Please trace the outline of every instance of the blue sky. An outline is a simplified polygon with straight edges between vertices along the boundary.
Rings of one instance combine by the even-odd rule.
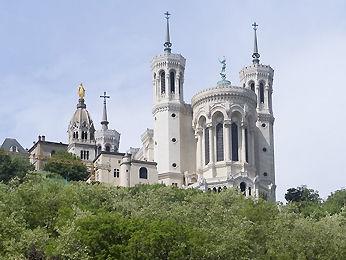
[[[152,98],[150,63],[153,56],[162,52],[165,26],[163,13],[168,9],[171,13],[171,37],[173,44],[172,50],[185,56],[187,60],[185,76],[185,101],[190,102],[192,95],[198,91],[216,85],[220,68],[218,58],[226,55],[228,79],[239,85],[238,73],[243,66],[250,64],[253,39],[251,24],[255,21],[260,25],[258,30],[259,48],[262,63],[271,65],[275,71],[273,93],[275,122],[277,197],[282,201],[287,188],[305,184],[319,191],[323,198],[331,192],[346,186],[346,172],[344,163],[346,142],[345,104],[346,86],[344,79],[346,68],[346,1],[306,1],[265,0],[259,1],[114,1],[67,0],[51,1],[8,1],[0,0],[0,142],[6,137],[14,137],[28,149],[40,134],[52,141],[67,141],[67,126],[77,104],[76,87],[82,81],[87,89],[86,103],[96,125],[101,119],[102,101],[99,97],[105,90],[112,96],[108,106],[110,126],[121,132],[121,150],[125,151],[130,146],[139,146],[141,133],[152,126],[151,106]]]

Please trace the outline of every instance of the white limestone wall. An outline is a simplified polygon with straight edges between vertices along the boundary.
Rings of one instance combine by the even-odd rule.
[[[144,162],[136,161],[132,161],[130,171],[130,186],[132,187],[139,184],[154,184],[158,183],[158,178],[156,166],[155,164],[149,164]],[[140,178],[139,173],[139,171],[141,167],[145,167],[147,170],[148,174],[148,178],[146,179]]]
[[[120,173],[120,166],[123,155],[124,154],[102,154],[95,160],[94,164],[95,174],[95,181],[98,181],[102,183],[105,183],[117,186],[120,186],[120,175],[118,178],[117,175],[113,173],[118,171],[116,170],[119,170],[119,175]]]
[[[192,127],[192,109],[190,105],[185,105],[184,109],[182,113],[180,113],[180,134],[179,132],[180,140],[178,140],[180,145],[181,161],[181,172],[185,174],[191,175],[191,174],[195,175],[196,171],[196,141],[193,128]]]

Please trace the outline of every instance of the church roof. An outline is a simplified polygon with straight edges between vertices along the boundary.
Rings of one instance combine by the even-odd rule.
[[[25,153],[26,154],[28,153],[19,143],[16,139],[10,138],[6,138],[0,148],[6,151],[21,153]]]

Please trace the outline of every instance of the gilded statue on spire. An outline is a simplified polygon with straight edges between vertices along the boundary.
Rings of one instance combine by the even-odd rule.
[[[78,94],[81,99],[84,99],[85,95],[85,90],[82,83],[81,83],[78,88]]]

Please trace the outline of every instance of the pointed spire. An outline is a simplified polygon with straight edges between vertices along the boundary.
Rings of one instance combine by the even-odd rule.
[[[164,45],[164,51],[168,53],[171,53],[171,49],[172,43],[170,41],[169,23],[169,17],[171,14],[167,11],[167,12],[163,14],[165,14],[166,22],[166,37]]]
[[[258,23],[257,25],[255,21],[252,25],[254,30],[254,50],[252,55],[253,59],[253,64],[259,64],[259,60],[260,54],[258,52],[257,35],[257,31],[256,33],[258,25]]]
[[[106,92],[104,92],[104,95],[99,97],[104,98],[104,100],[103,105],[104,103],[103,110],[103,114],[101,123],[102,127],[103,130],[107,130],[108,129],[108,125],[109,123],[107,119],[107,115],[106,100],[108,98],[110,98],[110,96],[108,96],[107,97]]]

